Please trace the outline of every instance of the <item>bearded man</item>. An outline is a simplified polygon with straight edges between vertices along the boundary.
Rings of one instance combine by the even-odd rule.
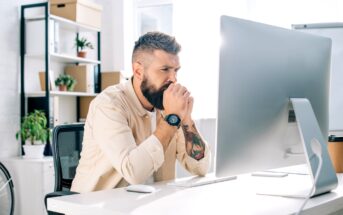
[[[177,159],[190,174],[203,176],[207,173],[209,166],[210,149],[197,130],[191,116],[194,102],[188,90],[177,82],[177,73],[180,67],[178,54],[181,48],[174,37],[158,32],[150,32],[140,37],[134,47],[132,57],[133,77],[125,83],[108,87],[91,102],[85,125],[83,143],[80,161],[70,190],[81,193],[126,186],[130,184],[147,184],[175,178],[175,165]]]

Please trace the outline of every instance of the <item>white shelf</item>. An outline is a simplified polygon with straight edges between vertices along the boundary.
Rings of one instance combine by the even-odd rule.
[[[95,96],[99,94],[97,93],[90,93],[82,92],[64,91],[50,91],[50,96]],[[45,91],[40,91],[36,92],[30,92],[25,94],[27,98],[28,97],[44,97],[45,95]]]
[[[96,28],[89,26],[78,23],[64,18],[53,15],[50,15],[50,18],[55,21],[59,23],[61,28],[67,29],[71,31],[80,32],[98,32],[101,30],[98,28]]]
[[[101,64],[101,62],[97,60],[95,60],[73,56],[63,54],[51,53],[50,55],[52,60],[59,62],[70,63],[84,63],[97,64]]]
[[[78,23],[71,20],[60,17],[54,15],[50,15],[50,19],[55,21],[59,23],[61,28],[66,29],[70,31],[79,32],[100,32],[100,29]],[[38,16],[34,16],[25,18],[26,21],[36,21],[43,20],[45,19],[44,15],[36,15]]]
[[[63,54],[54,53],[50,53],[50,60],[55,61],[53,62],[70,63],[79,63],[96,64],[101,64],[101,61],[84,58]],[[26,54],[26,57],[41,59],[44,59],[45,55],[41,53],[42,54]]]

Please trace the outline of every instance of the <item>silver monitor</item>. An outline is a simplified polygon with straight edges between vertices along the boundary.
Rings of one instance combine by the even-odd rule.
[[[304,163],[308,163],[313,176],[318,164],[310,147],[309,142],[314,138],[318,140],[323,148],[323,167],[318,181],[319,185],[316,189],[316,194],[326,192],[334,188],[338,183],[329,157],[326,148],[326,142],[328,135],[328,109],[330,73],[331,40],[327,38],[231,17],[221,16],[221,28],[222,44],[220,52],[219,89],[217,126],[217,145],[215,170],[218,177],[258,171]],[[327,179],[325,175],[330,175]]]

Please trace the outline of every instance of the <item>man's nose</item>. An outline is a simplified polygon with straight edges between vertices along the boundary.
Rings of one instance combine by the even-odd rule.
[[[178,82],[177,81],[177,76],[176,72],[171,72],[169,76],[169,80],[174,83]]]

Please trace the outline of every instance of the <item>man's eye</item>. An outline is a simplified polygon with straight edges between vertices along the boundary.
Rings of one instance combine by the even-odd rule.
[[[162,71],[168,72],[169,69],[167,68],[163,68]]]

